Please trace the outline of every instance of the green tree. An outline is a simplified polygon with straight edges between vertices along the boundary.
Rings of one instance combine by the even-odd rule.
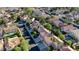
[[[65,39],[65,35],[61,34],[59,34],[58,37],[63,40]]]
[[[41,24],[47,23],[46,22],[45,17],[41,16],[39,16],[38,19]]]
[[[52,25],[48,23],[45,23],[44,26],[46,29],[51,30],[52,30]]]
[[[23,38],[21,41],[21,42],[20,46],[23,51],[28,51],[29,47],[28,49],[28,41],[27,41]]]
[[[25,8],[25,13],[29,14],[27,15],[32,15],[33,11],[32,8]]]
[[[66,40],[66,42],[70,47],[72,43],[72,41],[70,40]]]
[[[60,29],[58,29],[54,27],[52,30],[54,34],[58,36],[59,35],[61,34]]]

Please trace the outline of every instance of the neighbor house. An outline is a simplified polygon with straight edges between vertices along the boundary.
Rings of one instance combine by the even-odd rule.
[[[14,37],[12,38],[8,38],[6,41],[6,42],[5,46],[6,50],[10,50],[14,48],[14,47],[19,45],[20,43],[20,38],[18,37]]]

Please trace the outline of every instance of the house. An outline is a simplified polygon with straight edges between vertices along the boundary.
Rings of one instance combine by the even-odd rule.
[[[6,47],[5,45],[6,50],[11,50],[12,49],[16,46],[20,44],[20,38],[18,37],[14,37],[12,38],[8,38],[6,42]]]
[[[33,8],[33,13],[34,11],[33,16],[38,16],[42,15],[40,10],[38,9]]]
[[[33,28],[37,28],[37,29],[42,26],[39,22],[40,21],[32,20],[32,24],[30,25],[32,29]]]
[[[60,18],[56,16],[54,17],[50,19],[49,18],[49,22],[54,24],[55,26],[59,27],[65,24],[63,22],[58,19]]]
[[[43,38],[41,39],[45,41],[47,45],[51,45],[52,43],[51,37],[52,38],[49,31],[49,34],[44,27],[43,29],[42,27],[40,28],[38,28],[38,32],[40,33],[40,37]]]
[[[0,51],[4,50],[4,44],[3,39],[0,39]]]
[[[53,43],[52,46],[56,49],[60,49],[63,45],[64,43],[61,39],[54,35],[53,36],[53,41],[52,39]]]
[[[39,28],[38,31],[40,33],[40,37],[42,40],[43,41],[49,46],[52,46],[56,49],[60,49],[63,45],[64,42],[60,39],[54,35],[52,33],[51,35],[51,31],[50,33],[47,29],[43,28]]]
[[[16,30],[18,29],[14,26],[9,26],[7,27],[6,27],[3,29],[4,33],[10,33],[18,31]]]
[[[54,20],[52,21],[55,26],[59,27],[64,25],[64,23],[59,20]]]
[[[70,31],[77,40],[79,40],[79,29],[74,29],[76,30],[72,30]]]
[[[47,17],[51,17],[49,15],[45,13],[42,9],[38,8],[40,9],[36,8],[33,8],[33,14],[32,15],[36,17],[37,16],[42,16],[46,18]]]
[[[61,27],[61,31],[64,32],[68,32],[72,30],[75,30],[77,28],[75,27],[74,26],[70,24],[71,25],[65,25]]]

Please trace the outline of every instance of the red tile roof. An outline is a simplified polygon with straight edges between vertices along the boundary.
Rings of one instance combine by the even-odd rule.
[[[68,31],[75,30],[77,28],[72,25],[64,25],[66,26],[62,26],[61,29]]]

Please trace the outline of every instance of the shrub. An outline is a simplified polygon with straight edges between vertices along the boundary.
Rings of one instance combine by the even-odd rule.
[[[66,42],[70,47],[72,45],[72,41],[70,40],[66,40]]]
[[[63,40],[65,39],[65,36],[63,34],[59,34],[58,37]]]
[[[23,38],[21,41],[20,48],[21,46],[22,51],[28,51],[28,41],[27,41]]]

